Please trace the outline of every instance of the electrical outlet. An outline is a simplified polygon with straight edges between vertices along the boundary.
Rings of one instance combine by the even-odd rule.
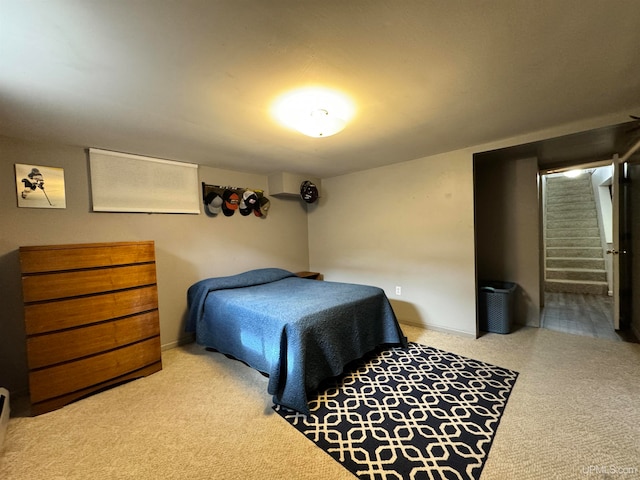
[[[401,296],[402,292],[401,290],[401,286],[397,286],[396,285],[395,290],[396,295]]]

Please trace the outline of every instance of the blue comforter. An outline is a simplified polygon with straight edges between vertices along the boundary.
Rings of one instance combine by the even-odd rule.
[[[307,392],[315,390],[322,380],[342,373],[345,365],[384,344],[406,345],[406,341],[383,289],[371,286],[303,279],[286,270],[270,268],[249,271],[235,276],[206,279],[192,285],[188,291],[188,311],[187,331],[195,331],[198,343],[232,356],[269,375],[268,392],[273,395],[274,402],[303,413],[308,413]]]

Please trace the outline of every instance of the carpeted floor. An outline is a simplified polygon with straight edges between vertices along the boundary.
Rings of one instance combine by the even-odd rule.
[[[354,479],[353,475],[305,438],[272,410],[271,398],[266,393],[267,379],[244,365],[191,344],[163,353],[163,371],[93,396],[37,418],[21,417],[11,419],[0,463],[0,478],[5,480],[58,479],[302,479]],[[409,340],[520,372],[480,479],[531,479],[640,478],[640,345],[570,335],[543,329],[523,328],[508,335],[488,334],[476,340],[403,325]]]

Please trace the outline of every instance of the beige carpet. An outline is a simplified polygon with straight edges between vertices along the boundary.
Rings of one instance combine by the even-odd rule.
[[[271,410],[270,396],[266,393],[267,379],[240,363],[191,345],[170,350],[163,353],[164,369],[159,373],[115,388],[38,417],[17,417],[10,420],[4,449],[0,457],[0,479],[197,479],[349,479],[354,477]],[[403,326],[410,340],[509,368],[520,372],[489,455],[482,479],[555,479],[640,478],[640,345],[574,336],[542,329],[524,328],[508,335],[488,334],[477,340]]]

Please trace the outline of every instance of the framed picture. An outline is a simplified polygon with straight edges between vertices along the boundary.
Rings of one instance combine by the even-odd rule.
[[[40,166],[21,164],[15,164],[16,188],[18,207],[37,208],[66,208],[65,186],[64,179],[64,170],[61,168]]]

